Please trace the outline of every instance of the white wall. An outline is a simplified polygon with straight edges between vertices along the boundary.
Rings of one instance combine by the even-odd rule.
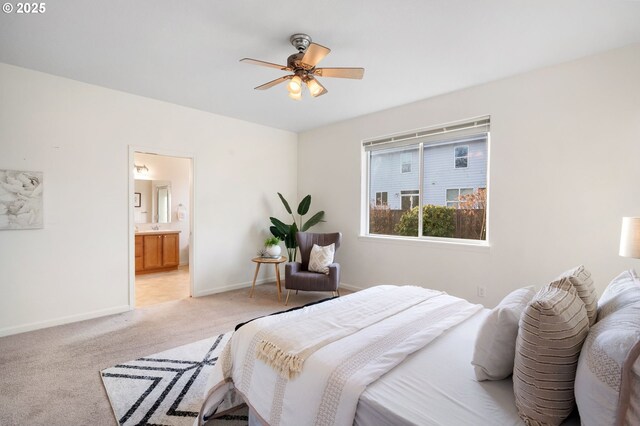
[[[180,231],[180,264],[185,265],[189,263],[189,235],[190,225],[189,220],[190,202],[189,198],[190,192],[190,159],[161,155],[138,153],[134,154],[135,164],[140,165],[146,165],[149,170],[145,178],[156,181],[167,181],[171,183],[171,222],[167,224],[156,224],[151,222],[142,224],[136,224],[139,230],[147,230],[157,225],[161,230],[176,230]],[[187,213],[183,221],[178,221],[177,216],[177,208],[180,203],[187,209]],[[148,210],[150,215],[153,207],[150,205],[143,209]],[[154,197],[150,196],[150,201]]]
[[[354,119],[300,134],[298,150],[298,194],[311,193],[317,206],[325,208],[327,222],[317,229],[342,231],[345,239],[337,255],[342,265],[342,283],[363,287],[381,283],[409,283],[445,290],[450,293],[492,306],[511,289],[527,285],[540,286],[564,270],[582,262],[593,271],[598,291],[602,291],[612,277],[627,267],[640,270],[640,260],[620,258],[617,254],[622,216],[640,215],[640,44],[517,76]],[[427,243],[383,242],[359,237],[361,202],[361,140],[398,132],[441,124],[482,115],[491,115],[489,249]],[[486,285],[488,295],[481,299],[476,296],[476,285]],[[428,79],[428,72],[415,83]]]
[[[277,190],[293,200],[296,194],[296,134],[61,78],[0,63],[0,168],[44,171],[44,230],[0,231],[0,335],[116,312],[128,309],[129,247],[129,145],[195,155],[195,265],[191,265],[195,280],[195,296],[245,285],[251,281],[253,269],[250,259],[268,234],[269,215],[286,215],[276,195]],[[271,160],[277,155],[277,168]]]

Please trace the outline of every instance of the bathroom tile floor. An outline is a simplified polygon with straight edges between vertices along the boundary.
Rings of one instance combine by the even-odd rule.
[[[188,265],[184,265],[173,271],[153,273],[151,274],[137,275],[135,279],[135,288],[136,308],[147,306],[179,299],[189,298],[190,294],[189,269]]]

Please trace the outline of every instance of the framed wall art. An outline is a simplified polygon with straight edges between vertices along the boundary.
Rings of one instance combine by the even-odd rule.
[[[38,229],[43,227],[43,172],[26,171],[4,170],[0,169],[0,230]]]

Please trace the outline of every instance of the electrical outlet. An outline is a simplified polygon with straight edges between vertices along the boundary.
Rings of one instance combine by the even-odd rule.
[[[477,289],[477,293],[478,297],[485,297],[486,289],[486,287],[484,286],[478,286]]]

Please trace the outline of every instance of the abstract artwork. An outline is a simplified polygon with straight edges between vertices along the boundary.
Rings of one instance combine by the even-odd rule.
[[[43,173],[39,172],[4,170],[0,170],[0,230],[15,229],[35,229],[43,227]]]

